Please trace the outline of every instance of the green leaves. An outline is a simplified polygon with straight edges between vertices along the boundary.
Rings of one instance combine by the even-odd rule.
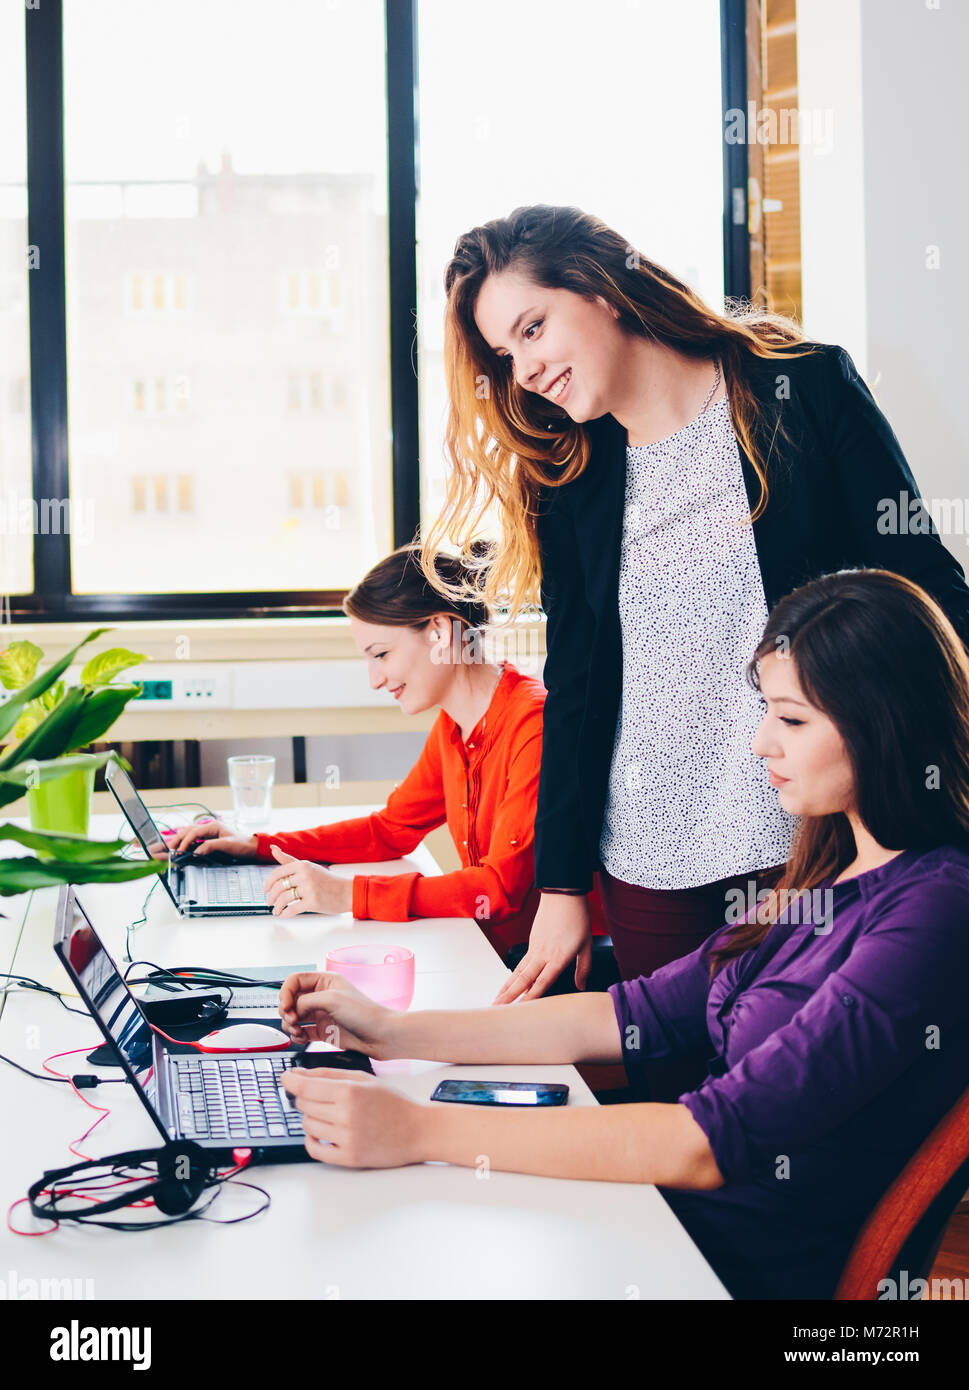
[[[101,628],[94,630],[85,638],[44,672],[19,689],[18,693],[0,705],[0,740],[16,725],[22,713],[29,704],[50,689],[72,663],[77,653],[84,646],[110,629]]]
[[[0,706],[0,741],[13,729],[16,742],[4,748],[0,760],[0,807],[18,800],[27,789],[85,768],[97,768],[115,757],[127,769],[128,763],[113,752],[72,755],[74,751],[99,740],[113,725],[130,699],[142,692],[139,684],[111,684],[119,673],[146,660],[145,656],[117,646],[90,659],[81,670],[81,685],[66,687],[62,677],[82,647],[109,629],[99,627],[38,676],[36,672],[44,651],[29,641],[14,641],[0,652],[0,684],[15,693]],[[27,856],[0,858],[0,895],[16,894],[63,883],[122,882],[166,871],[166,861],[129,861],[118,856],[125,841],[100,842],[69,834],[38,831],[2,824],[0,840],[12,840],[43,855],[43,859]]]
[[[167,871],[167,860],[133,861],[119,857],[126,844],[124,840],[99,841],[68,833],[35,830],[9,824],[0,825],[0,841],[11,840],[44,855],[43,859],[29,856],[0,858],[0,896],[7,896],[64,883],[117,883]],[[30,761],[7,772],[0,772],[0,805],[21,796],[25,787],[64,776],[80,767],[100,766],[113,758],[130,770],[127,760],[110,751],[55,759],[39,764]]]
[[[0,654],[0,682],[8,690],[20,689],[33,679],[39,661],[43,654],[42,649],[29,641],[21,640],[10,643]]]
[[[119,883],[167,871],[167,860],[127,860],[119,855],[127,842],[123,840],[100,841],[69,833],[35,830],[9,824],[0,824],[0,841],[10,840],[43,855],[42,859],[30,856],[0,858],[0,896],[8,896],[65,883]],[[113,759],[130,771],[128,760],[111,751],[56,758],[39,763],[29,759],[10,769],[0,772],[0,806],[20,797],[25,787],[63,777],[81,767],[98,767]]]
[[[99,768],[112,759],[116,760],[129,772],[131,767],[127,760],[113,750],[108,750],[97,754],[78,754],[73,756],[57,757],[41,761],[30,759],[21,764],[6,770],[0,770],[0,807],[19,799],[27,788],[60,778],[82,768]]]
[[[96,629],[38,678],[33,676],[43,651],[27,640],[10,643],[0,654],[0,680],[10,689],[17,689],[18,694],[0,707],[0,739],[13,727],[16,742],[0,759],[0,771],[8,770],[30,759],[55,758],[99,740],[114,724],[129,700],[140,694],[143,687],[137,683],[111,684],[119,673],[146,660],[146,656],[118,646],[92,657],[81,670],[81,685],[67,689],[61,677],[81,647],[109,629]],[[13,799],[0,790],[0,806]]]
[[[113,749],[97,753],[82,753],[39,761],[30,759],[10,769],[0,771],[0,784],[12,784],[22,789],[60,778],[83,768],[99,768],[112,759],[117,761],[129,772],[131,767],[128,761]]]
[[[109,730],[123,711],[128,701],[139,693],[142,687],[139,683],[105,687],[96,691],[90,688],[84,689],[85,699],[71,737],[70,748],[80,748],[96,741]]]
[[[141,664],[147,659],[145,654],[138,654],[121,647],[116,647],[92,657],[84,666],[81,673],[81,684],[90,687],[109,684],[117,674],[130,667]]]
[[[34,850],[43,852],[56,861],[64,861],[74,864],[104,861],[124,849],[127,842],[123,840],[109,841],[94,841],[78,835],[54,832],[36,831],[9,824],[0,825],[0,840],[12,840]]]
[[[24,738],[35,729],[40,721],[40,715],[36,713],[34,707],[29,710],[24,712],[18,720],[14,728],[14,739],[19,740]]]
[[[23,739],[12,747],[0,761],[0,771],[5,771],[30,759],[44,759],[57,756],[78,746],[73,734],[89,692],[82,687],[73,687],[67,691],[59,705]]]
[[[118,883],[162,873],[167,870],[167,861],[132,861],[114,858],[90,862],[72,862],[57,859],[41,860],[29,857],[0,859],[0,896],[7,896],[65,883]]]

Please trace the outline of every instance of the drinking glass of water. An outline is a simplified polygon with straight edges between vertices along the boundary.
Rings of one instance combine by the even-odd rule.
[[[275,757],[271,755],[234,755],[227,759],[229,781],[232,789],[236,828],[240,831],[251,831],[268,825],[271,811],[271,796],[275,772]]]

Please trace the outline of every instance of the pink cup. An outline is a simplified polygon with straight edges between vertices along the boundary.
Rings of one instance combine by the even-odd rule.
[[[413,952],[405,948],[383,945],[361,945],[341,948],[328,952],[325,963],[326,971],[338,974],[374,1001],[389,1008],[402,1011],[408,1008],[413,998],[415,965]]]

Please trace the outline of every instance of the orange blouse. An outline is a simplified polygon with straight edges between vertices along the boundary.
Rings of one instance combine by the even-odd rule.
[[[354,918],[393,921],[425,917],[474,917],[502,957],[510,947],[526,940],[541,896],[534,884],[534,828],[542,743],[542,719],[546,690],[541,681],[523,675],[507,661],[487,711],[464,742],[455,722],[442,708],[413,770],[391,793],[384,810],[309,830],[256,836],[258,857],[272,861],[272,843],[298,858],[333,863],[399,858],[414,850],[429,832],[446,822],[463,867],[443,875],[425,876],[418,872],[389,875],[357,875],[353,877],[352,910]],[[601,930],[601,909],[590,901],[597,930]]]

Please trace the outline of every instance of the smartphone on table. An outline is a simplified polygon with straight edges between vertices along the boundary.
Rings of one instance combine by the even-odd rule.
[[[569,1089],[567,1085],[559,1083],[541,1083],[447,1079],[438,1084],[431,1096],[430,1100],[470,1104],[522,1106],[526,1107],[563,1105],[567,1103]]]

